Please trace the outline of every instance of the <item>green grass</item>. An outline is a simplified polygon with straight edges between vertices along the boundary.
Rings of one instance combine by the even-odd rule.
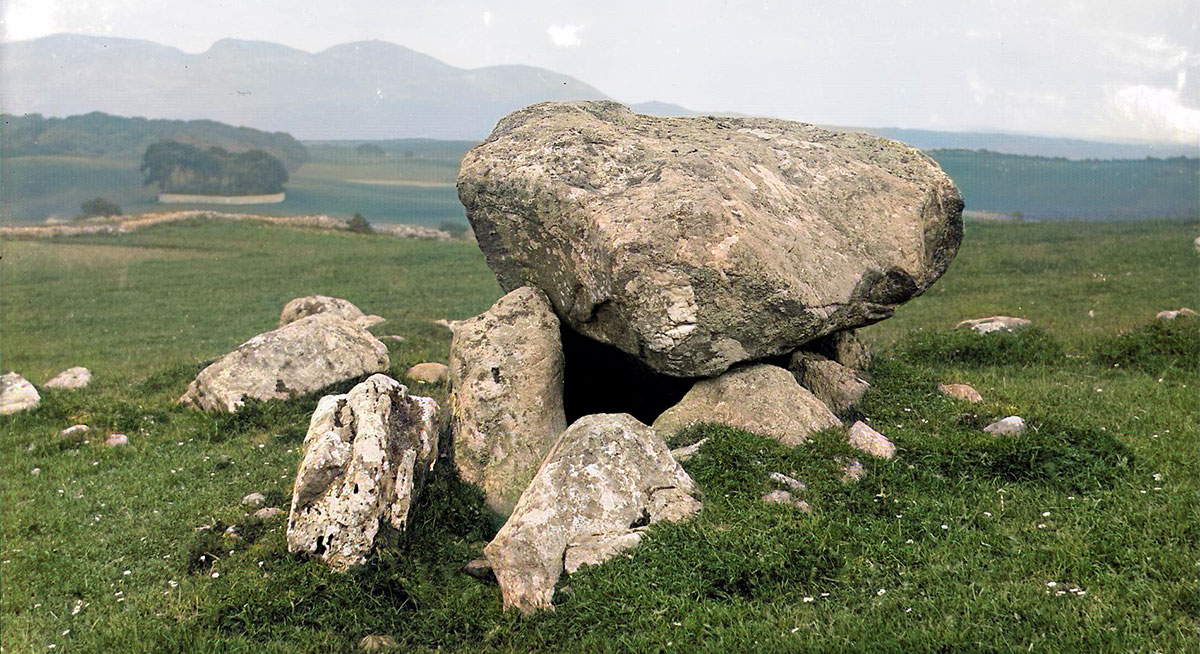
[[[162,226],[115,238],[5,243],[0,267],[1,362],[39,384],[70,364],[91,366],[96,380],[86,391],[45,391],[38,410],[0,419],[3,478],[0,632],[4,652],[86,651],[351,652],[366,633],[391,633],[406,651],[844,652],[1189,651],[1198,642],[1198,591],[1197,320],[1152,325],[1154,312],[1197,302],[1194,224],[1164,223],[969,225],[962,253],[942,281],[866,334],[879,349],[861,414],[900,448],[893,462],[866,461],[866,479],[841,485],[834,458],[852,456],[835,432],[798,449],[721,426],[702,426],[672,437],[673,443],[710,439],[686,467],[702,489],[704,509],[693,521],[660,526],[630,555],[574,575],[557,591],[556,610],[529,617],[502,613],[497,588],[459,572],[492,534],[478,491],[438,468],[398,548],[343,576],[286,554],[282,518],[260,524],[238,502],[254,490],[285,509],[307,421],[318,396],[253,405],[233,418],[193,412],[172,403],[203,363],[274,324],[286,299],[315,292],[341,296],[389,319],[374,332],[404,334],[408,341],[390,345],[394,376],[419,360],[445,360],[449,334],[428,320],[472,316],[500,294],[475,247],[218,222]],[[812,516],[757,502],[774,470],[805,480]],[[959,319],[994,313],[1027,316],[1036,329],[981,338],[948,330]],[[1024,415],[1033,429],[1018,438],[996,439],[979,431],[986,422],[1012,414]],[[987,401],[975,406],[941,397],[938,382],[974,384]],[[80,420],[94,426],[89,438],[66,442],[57,430]],[[130,435],[130,447],[110,450],[96,443],[113,429]],[[240,529],[240,540],[222,536],[227,524]],[[444,388],[421,389],[444,401]]]

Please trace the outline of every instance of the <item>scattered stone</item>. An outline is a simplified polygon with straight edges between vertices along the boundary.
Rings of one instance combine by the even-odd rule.
[[[105,440],[105,446],[114,447],[128,446],[128,439],[126,435],[121,433],[112,433]]]
[[[399,649],[399,645],[395,638],[389,635],[381,634],[365,635],[359,643],[359,647],[362,651],[370,653],[379,652],[387,652],[394,651]]]
[[[892,442],[880,433],[861,421],[856,421],[848,431],[849,444],[853,447],[878,458],[889,459],[894,457],[896,449]]]
[[[478,579],[485,581],[495,582],[496,578],[490,562],[485,558],[479,558],[466,563],[462,569],[467,574]]]
[[[772,480],[789,487],[796,491],[802,492],[806,490],[806,485],[793,477],[777,472],[773,472],[768,475]]]
[[[576,331],[637,356],[657,371],[683,377],[716,375],[740,362],[781,355],[825,334],[878,322],[939,278],[954,257],[962,236],[962,201],[953,183],[926,154],[899,143],[852,131],[832,131],[789,121],[751,118],[664,118],[639,115],[614,102],[539,103],[503,118],[488,139],[464,156],[457,189],[487,262],[506,291],[530,284],[546,292],[561,319]]]
[[[800,385],[809,390],[836,414],[845,414],[857,405],[870,386],[854,370],[814,352],[798,351],[791,355],[788,367]]]
[[[858,481],[866,475],[865,469],[858,459],[852,459],[842,464],[842,475],[841,480],[844,484]]]
[[[264,495],[258,492],[254,492],[244,496],[241,501],[242,505],[256,507],[265,504],[266,500]]]
[[[671,454],[674,459],[679,462],[685,461],[695,455],[709,439],[706,437],[690,445],[671,450]]]
[[[762,496],[761,501],[765,503],[786,505],[798,509],[805,513],[811,513],[811,509],[807,503],[794,497],[790,492],[783,490],[773,490]]]
[[[414,365],[406,371],[405,376],[412,380],[424,383],[439,383],[447,380],[449,376],[449,366],[438,362],[425,362]]]
[[[564,570],[570,573],[585,565],[595,565],[639,543],[644,527],[660,520],[678,521],[698,512],[701,503],[692,496],[699,490],[652,429],[627,414],[599,414],[582,417],[561,434],[505,524],[484,550],[500,585],[505,608],[514,607],[524,612],[550,607],[555,585]]]
[[[1198,236],[1193,242],[1195,250],[1200,253],[1200,236]]]
[[[1195,311],[1189,308],[1184,307],[1177,310],[1164,310],[1156,314],[1155,319],[1166,321],[1173,320],[1181,316],[1187,316],[1194,317],[1200,315]]]
[[[254,516],[259,519],[264,521],[273,519],[278,516],[283,514],[283,512],[280,508],[274,507],[263,507],[254,512]]]
[[[664,434],[673,433],[691,424],[703,422],[721,423],[743,430],[768,436],[788,445],[800,445],[815,431],[841,425],[835,415],[810,391],[800,386],[792,375],[782,368],[764,364],[754,364],[733,369],[719,376],[698,381],[680,402],[660,415],[653,425],[654,429]]]
[[[393,341],[397,343],[402,343],[406,342],[406,337],[399,335],[386,335],[380,336],[380,340],[389,340]]]
[[[984,334],[1000,331],[1010,331],[1031,325],[1031,321],[1025,318],[1005,316],[993,316],[984,318],[964,320],[955,325],[955,329],[965,328]]]
[[[91,373],[86,367],[73,367],[63,371],[45,383],[44,386],[48,388],[65,389],[77,389],[87,387],[91,380]]]
[[[458,321],[453,321],[446,319],[436,319],[431,321],[432,322],[449,330],[453,331]]]
[[[974,403],[978,403],[983,401],[982,396],[971,385],[956,383],[954,384],[939,384],[937,388],[943,394],[952,398]]]
[[[30,474],[36,476],[41,474],[41,469],[37,467],[35,467],[30,470]]]
[[[87,433],[91,429],[87,424],[75,424],[60,431],[60,435],[66,437],[77,437]]]
[[[1000,436],[1013,436],[1018,435],[1025,431],[1026,427],[1025,421],[1020,416],[1009,416],[986,426],[983,430],[989,433]]]
[[[306,317],[324,313],[336,315],[364,329],[386,321],[382,317],[374,315],[366,315],[355,305],[344,299],[320,295],[312,295],[291,300],[285,306],[281,314],[279,325],[281,327]]]
[[[22,376],[14,372],[10,372],[0,376],[0,415],[6,415],[34,408],[40,404],[40,396],[35,387]]]
[[[389,377],[377,373],[344,394],[324,396],[318,403],[305,438],[304,455],[297,473],[287,528],[288,550],[324,559],[333,569],[341,571],[365,561],[382,529],[405,530],[411,505],[437,458],[438,436],[434,422],[437,405],[432,399],[410,395],[404,386]]]
[[[386,370],[389,364],[387,347],[366,331],[331,313],[322,313],[297,320],[275,330],[256,336],[203,370],[179,401],[206,410],[237,412],[247,397],[263,400],[286,399],[316,391],[338,382]]]
[[[524,286],[504,296],[482,315],[458,322],[453,333],[450,352],[451,422],[454,438],[454,461],[463,479],[479,486],[484,491],[489,508],[502,515],[508,515],[566,424],[563,401],[564,362],[559,322],[543,292]]]

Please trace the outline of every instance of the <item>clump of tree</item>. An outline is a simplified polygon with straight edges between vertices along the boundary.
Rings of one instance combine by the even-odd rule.
[[[384,158],[388,155],[385,150],[377,144],[369,143],[363,143],[355,147],[356,154],[364,158]]]
[[[168,140],[152,144],[146,149],[140,169],[144,176],[144,185],[156,184],[162,192],[214,195],[250,195],[280,193],[288,177],[287,170],[281,161],[266,151],[255,149],[234,153],[220,147],[201,148],[191,144]]]
[[[374,230],[368,221],[360,213],[355,213],[353,217],[347,222],[347,228],[350,232],[365,234],[373,234]]]
[[[81,204],[81,213],[78,217],[79,219],[99,216],[113,216],[122,215],[122,210],[119,205],[105,198],[98,197],[86,201]]]

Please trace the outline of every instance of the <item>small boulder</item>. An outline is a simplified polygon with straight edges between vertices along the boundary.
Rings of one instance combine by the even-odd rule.
[[[780,484],[787,486],[796,491],[801,492],[806,490],[806,485],[793,477],[777,472],[773,472],[768,475],[770,479]]]
[[[805,513],[811,513],[811,509],[807,503],[794,497],[790,492],[783,490],[773,490],[762,496],[761,501],[765,503],[785,505],[799,510]]]
[[[1189,308],[1184,307],[1176,310],[1166,310],[1158,312],[1155,317],[1156,320],[1169,321],[1183,316],[1194,317],[1198,315],[1197,312]]]
[[[253,507],[262,506],[266,501],[265,497],[262,493],[254,492],[244,496],[241,501],[242,505]]]
[[[837,362],[846,367],[861,373],[869,368],[871,357],[871,352],[857,336],[856,330],[843,330],[818,339],[805,345],[805,349],[822,355]]]
[[[462,570],[467,574],[478,579],[485,581],[495,582],[496,580],[491,563],[485,558],[479,558],[468,562],[463,566]]]
[[[329,313],[340,317],[364,329],[385,321],[382,317],[374,315],[366,315],[355,305],[344,299],[320,295],[312,295],[291,300],[285,306],[281,314],[279,325],[281,327],[306,317],[323,313]]]
[[[671,450],[671,455],[676,461],[681,462],[689,459],[699,451],[708,440],[707,437],[692,444]]]
[[[411,396],[403,385],[387,376],[376,374],[343,395],[323,396],[313,414],[304,445],[304,454],[296,476],[287,529],[288,550],[324,559],[335,571],[364,563],[383,527],[401,531],[406,527],[410,508],[437,456],[436,403],[430,398]]]
[[[63,371],[48,381],[43,385],[47,388],[66,389],[77,389],[86,387],[91,382],[91,373],[86,367],[73,367]]]
[[[983,430],[997,436],[1013,436],[1018,435],[1024,432],[1026,428],[1026,423],[1020,416],[1010,416],[987,425]]]
[[[276,507],[264,507],[255,511],[253,515],[258,519],[264,521],[273,519],[283,513],[283,511]]]
[[[35,387],[22,376],[14,372],[10,372],[0,376],[0,415],[7,415],[37,407],[40,403],[40,396]]]
[[[1007,316],[993,316],[984,318],[964,320],[955,325],[955,329],[970,329],[981,334],[1003,331],[1012,331],[1019,328],[1026,327],[1033,323],[1029,320],[1024,318]]]
[[[399,645],[395,638],[389,635],[383,634],[373,634],[365,636],[360,640],[359,645],[360,650],[369,653],[390,652],[399,650]]]
[[[800,385],[809,390],[830,409],[837,414],[845,414],[857,405],[870,386],[854,370],[814,352],[798,351],[791,355],[788,367]]]
[[[974,403],[978,403],[984,401],[979,392],[971,386],[966,384],[954,383],[956,384],[939,384],[937,388],[942,394],[952,398]]]
[[[882,434],[861,421],[856,421],[848,431],[848,440],[850,445],[855,448],[878,458],[889,459],[894,457],[896,449],[893,443]]]
[[[503,515],[509,514],[566,424],[563,400],[564,361],[559,322],[544,292],[524,286],[505,295],[483,314],[458,323],[453,333],[450,352],[451,421],[454,438],[454,460],[462,478],[479,486],[484,491],[489,508]]]
[[[106,439],[104,443],[105,446],[114,447],[122,447],[128,445],[128,438],[125,434],[119,433],[111,433]]]
[[[655,430],[664,434],[672,433],[691,424],[703,422],[722,423],[743,430],[768,436],[788,445],[802,445],[814,431],[842,425],[835,416],[813,393],[799,385],[796,379],[785,369],[765,364],[753,364],[732,369],[717,377],[697,381],[680,402],[660,415],[653,424]]]
[[[484,550],[500,586],[505,607],[527,612],[550,607],[555,585],[564,570],[570,573],[584,565],[595,565],[638,543],[646,526],[660,520],[677,521],[700,510],[695,483],[671,456],[667,448],[654,431],[627,414],[598,414],[582,417],[561,434],[505,524]]]
[[[77,424],[68,427],[60,431],[60,435],[64,437],[80,437],[90,431],[90,427],[85,424]]]
[[[405,374],[406,377],[415,381],[423,383],[439,383],[447,380],[449,375],[449,367],[444,364],[436,362],[427,362],[417,364],[409,368]]]
[[[316,391],[335,383],[368,374],[385,371],[389,364],[387,347],[366,331],[332,313],[322,313],[297,320],[282,327],[256,336],[201,371],[179,401],[206,410],[237,412],[247,397],[263,400],[286,399]]]

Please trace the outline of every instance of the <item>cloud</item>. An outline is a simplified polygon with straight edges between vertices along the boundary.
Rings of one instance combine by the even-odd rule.
[[[3,11],[3,35],[6,40],[25,40],[48,35],[57,31],[58,27],[56,16],[58,12],[58,2],[54,0],[10,0]]]
[[[1200,141],[1200,109],[1189,107],[1183,104],[1179,88],[1164,88],[1145,85],[1127,85],[1112,93],[1110,101],[1119,114],[1128,120],[1136,123],[1145,131],[1158,133],[1178,141],[1195,143]]]
[[[548,27],[547,32],[552,42],[559,47],[578,47],[582,42],[578,35],[579,31],[583,29],[584,25],[561,25],[553,24]]]

